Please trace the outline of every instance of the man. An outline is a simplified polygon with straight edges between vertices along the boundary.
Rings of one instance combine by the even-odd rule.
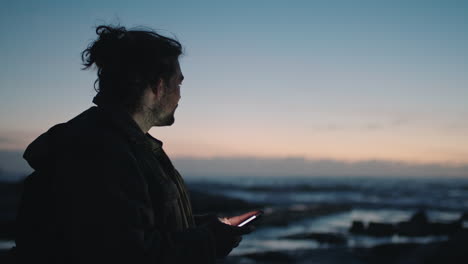
[[[25,180],[25,187],[17,219],[17,234],[15,254],[19,263],[214,263],[216,258],[224,258],[240,241],[242,235],[252,231],[249,227],[237,227],[241,220],[254,214],[250,212],[241,216],[220,220],[214,215],[193,217],[188,194],[183,179],[174,167],[162,148],[162,142],[152,137],[148,132],[152,126],[168,126],[174,124],[174,114],[180,98],[180,86],[184,78],[177,59],[182,52],[180,43],[151,31],[127,30],[122,27],[100,26],[95,30],[99,37],[81,55],[86,70],[94,64],[98,69],[97,94],[93,101],[96,105],[67,122],[54,126],[31,143],[23,156],[36,171]]]

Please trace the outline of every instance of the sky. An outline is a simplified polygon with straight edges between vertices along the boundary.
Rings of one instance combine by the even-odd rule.
[[[164,142],[165,149],[174,159],[241,159],[248,157],[255,159],[284,159],[329,160],[347,163],[373,160],[421,165],[428,164],[465,168],[468,160],[468,1],[337,1],[131,1],[37,1],[2,1],[0,15],[0,151],[21,152],[35,138],[55,124],[67,121],[93,105],[95,71],[82,71],[80,54],[96,36],[94,28],[102,24],[120,24],[128,28],[144,26],[178,39],[185,49],[180,64],[185,77],[173,127],[151,128],[150,133]]]

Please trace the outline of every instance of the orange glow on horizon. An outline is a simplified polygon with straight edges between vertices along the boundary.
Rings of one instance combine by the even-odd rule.
[[[363,133],[358,131],[318,132],[309,133],[305,132],[299,133],[292,131],[275,131],[275,133],[260,133],[262,130],[242,130],[236,131],[224,130],[208,134],[192,130],[190,135],[179,133],[166,133],[166,131],[158,131],[152,134],[165,142],[165,150],[173,157],[214,158],[219,157],[241,157],[276,158],[299,157],[312,160],[318,160],[322,159],[352,162],[371,160],[380,160],[421,164],[440,164],[453,165],[468,164],[468,147],[468,136],[442,137],[436,133],[429,133],[423,134],[416,131],[380,131]]]
[[[438,131],[427,130],[427,133],[422,133],[417,129],[398,130],[360,131],[345,130],[341,131],[319,131],[279,128],[275,130],[270,128],[250,128],[234,130],[227,128],[208,129],[199,126],[182,128],[178,127],[158,128],[151,129],[150,133],[164,142],[165,151],[173,158],[184,157],[207,159],[222,157],[231,158],[241,157],[268,158],[273,159],[295,157],[311,160],[334,160],[348,162],[355,162],[373,160],[380,160],[420,164],[443,164],[448,166],[455,165],[468,164],[468,136],[461,132],[442,134]],[[0,141],[0,150],[13,151],[23,151],[41,132],[32,133],[9,131],[3,131],[0,135],[3,140]],[[190,133],[183,132],[190,129]]]

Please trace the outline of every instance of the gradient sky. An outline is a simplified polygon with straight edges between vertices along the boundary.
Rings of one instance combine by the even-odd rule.
[[[92,105],[95,71],[81,71],[80,53],[95,37],[94,26],[118,22],[125,27],[145,26],[158,30],[163,34],[176,37],[184,44],[185,54],[180,60],[185,79],[181,90],[182,96],[176,115],[176,123],[171,127],[151,129],[151,134],[164,141],[166,151],[174,157],[229,157],[250,156],[266,158],[297,157],[354,161],[374,159],[423,163],[468,164],[468,1],[427,1],[126,1],[2,1],[0,15],[0,150],[23,150],[33,139],[56,123],[67,121]]]

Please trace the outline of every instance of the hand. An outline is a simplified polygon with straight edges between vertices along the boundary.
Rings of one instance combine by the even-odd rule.
[[[216,248],[216,256],[220,258],[226,257],[232,250],[234,248],[238,246],[242,239],[242,235],[245,233],[245,229],[240,227],[229,225],[222,222],[217,218],[212,219],[214,220],[208,222],[203,225],[210,230],[213,236]]]
[[[234,226],[237,226],[245,220],[258,213],[260,211],[251,211],[238,216],[236,216],[225,218],[220,218],[220,222],[221,221],[226,224]]]

